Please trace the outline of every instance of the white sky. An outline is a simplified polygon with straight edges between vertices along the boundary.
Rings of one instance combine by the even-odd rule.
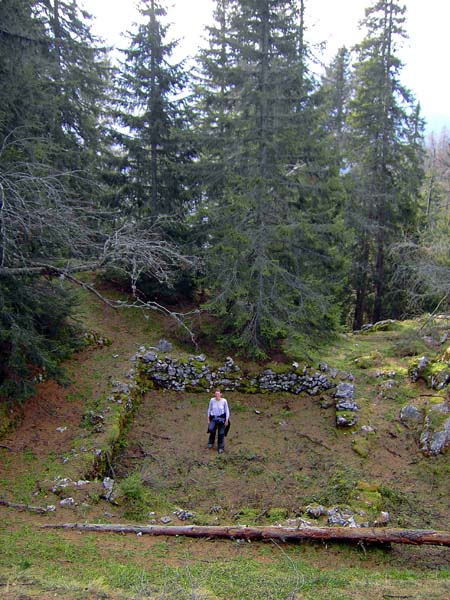
[[[428,131],[439,131],[444,126],[450,127],[450,79],[447,75],[446,59],[450,54],[450,2],[446,0],[403,0],[407,8],[406,28],[409,36],[405,41],[401,56],[405,66],[402,72],[402,82],[412,90],[422,106],[422,113],[428,124]],[[358,22],[364,17],[364,10],[374,0],[306,0],[306,16],[310,42],[327,41],[328,47],[325,63],[342,44],[348,47],[362,39],[364,33],[358,30]],[[204,26],[211,22],[214,0],[168,0],[169,21],[173,24],[169,32],[169,39],[180,39],[180,51],[191,56],[202,41]],[[135,0],[80,0],[86,9],[94,16],[93,30],[109,44],[117,46],[125,45],[120,33],[128,31],[138,17]]]

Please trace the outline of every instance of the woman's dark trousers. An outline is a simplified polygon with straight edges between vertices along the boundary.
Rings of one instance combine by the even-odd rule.
[[[224,449],[225,426],[225,422],[219,422],[215,422],[216,425],[213,431],[209,435],[209,439],[208,444],[213,445],[215,441],[216,431],[218,435],[218,449]]]

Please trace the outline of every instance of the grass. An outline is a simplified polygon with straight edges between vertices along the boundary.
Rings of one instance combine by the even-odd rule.
[[[319,411],[317,399],[231,395],[233,437],[224,456],[186,451],[169,460],[178,448],[181,423],[192,415],[187,430],[195,426],[194,411],[203,412],[205,396],[154,395],[122,437],[118,450],[138,456],[129,466],[114,465],[122,479],[120,504],[111,506],[94,497],[72,510],[58,508],[58,514],[36,517],[0,507],[0,596],[6,590],[8,600],[23,597],[80,599],[225,600],[379,600],[384,597],[441,600],[450,596],[449,558],[441,548],[412,548],[395,546],[391,549],[320,543],[284,544],[271,542],[257,543],[108,534],[100,535],[38,529],[37,525],[53,521],[148,522],[150,511],[171,516],[176,507],[194,510],[196,524],[238,523],[275,524],[299,515],[308,503],[355,505],[369,502],[392,513],[396,525],[434,526],[448,511],[448,480],[450,469],[445,456],[430,460],[414,454],[412,442],[397,420],[401,405],[418,401],[417,389],[406,378],[410,351],[431,352],[413,332],[413,323],[398,323],[391,331],[342,336],[320,359],[334,367],[355,374],[357,399],[361,406],[359,425],[374,421],[380,431],[370,437],[367,459],[352,451],[352,441],[367,441],[361,434],[335,430],[331,409]],[[87,300],[83,291],[84,323],[112,337],[112,346],[98,350],[89,349],[69,364],[69,374],[75,383],[65,397],[73,410],[81,400],[86,411],[99,409],[108,391],[111,377],[121,379],[131,350],[141,344],[155,345],[161,337],[168,337],[163,320],[153,315],[145,320],[139,311],[125,310],[116,317],[104,314],[104,308]],[[43,457],[31,443],[20,452],[0,454],[5,471],[0,477],[0,487],[10,500],[45,505],[56,500],[37,488],[37,482],[64,474],[59,452],[51,450]],[[395,370],[397,385],[386,396],[374,372]],[[88,444],[90,431],[84,427],[65,453]],[[113,418],[105,435],[105,445],[117,443],[117,424]],[[137,437],[148,456],[144,461],[136,448],[133,427],[141,427]],[[224,501],[223,482],[234,491],[228,503]],[[398,454],[395,474],[390,474],[392,452]],[[174,418],[177,426],[164,431],[164,420]],[[372,477],[373,468],[384,468],[383,477]],[[174,351],[182,358],[189,353],[179,345]],[[303,414],[308,414],[312,422],[302,423]],[[223,506],[215,512],[207,509],[213,505]]]
[[[414,588],[420,585],[421,595],[410,597],[443,599],[449,583],[449,569],[424,572],[417,569],[390,565],[389,556],[374,549],[375,565],[370,567],[368,553],[360,548],[335,545],[326,549],[317,545],[297,545],[284,546],[277,543],[251,544],[244,542],[208,542],[177,539],[151,541],[146,537],[126,536],[117,545],[114,538],[84,534],[68,540],[63,533],[41,532],[32,527],[25,526],[14,532],[2,532],[4,551],[0,557],[0,567],[3,582],[19,585],[30,581],[43,590],[66,590],[67,596],[71,593],[91,591],[131,598],[217,598],[231,600],[256,600],[296,598],[308,600],[378,598],[383,591],[394,593],[414,593]],[[327,555],[327,564],[316,564],[321,552]],[[209,549],[207,558],[200,559],[205,543]]]

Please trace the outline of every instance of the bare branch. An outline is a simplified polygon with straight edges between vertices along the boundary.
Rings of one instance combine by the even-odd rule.
[[[37,276],[45,274],[63,277],[93,294],[104,303],[113,308],[136,307],[158,311],[174,319],[189,335],[192,342],[196,344],[193,333],[184,320],[192,315],[174,312],[153,301],[145,302],[137,298],[137,287],[139,279],[146,274],[162,284],[170,287],[177,271],[194,269],[197,260],[184,254],[164,235],[161,220],[138,221],[127,219],[119,211],[107,213],[100,208],[68,192],[67,178],[83,177],[82,173],[58,173],[48,165],[24,160],[26,140],[17,140],[7,136],[0,147],[0,277],[11,276]],[[80,280],[75,273],[103,271],[111,267],[119,270],[129,279],[135,301],[131,304],[110,301],[91,285]]]

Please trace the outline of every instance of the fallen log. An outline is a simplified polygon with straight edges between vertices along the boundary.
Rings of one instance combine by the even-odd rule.
[[[19,510],[42,514],[49,512],[48,508],[44,508],[39,506],[33,506],[20,503],[15,503],[3,500],[0,500],[0,505]]]
[[[379,528],[310,527],[299,528],[275,526],[161,526],[157,525],[145,526],[137,526],[113,524],[63,523],[42,525],[41,528],[74,529],[84,531],[143,534],[157,536],[177,536],[255,540],[268,540],[275,539],[283,541],[306,540],[351,541],[382,544],[391,543],[421,545],[419,544],[450,546],[450,532],[430,530]]]

